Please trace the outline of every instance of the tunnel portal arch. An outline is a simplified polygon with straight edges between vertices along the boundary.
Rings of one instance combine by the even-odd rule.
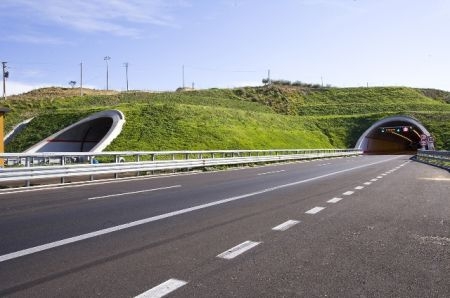
[[[421,148],[420,141],[421,135],[432,136],[426,127],[416,119],[408,116],[399,115],[397,116],[388,117],[378,121],[368,128],[361,136],[357,142],[355,149],[363,150],[366,153],[396,153],[414,151]]]
[[[119,135],[125,122],[125,118],[122,112],[118,110],[108,110],[93,114],[77,122],[54,134],[31,147],[24,153],[49,152],[101,152]]]

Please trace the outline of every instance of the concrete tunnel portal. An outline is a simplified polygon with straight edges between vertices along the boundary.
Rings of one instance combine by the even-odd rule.
[[[421,148],[421,136],[425,135],[427,139],[431,136],[428,130],[417,120],[408,116],[394,116],[380,120],[375,123],[364,132],[359,139],[355,147],[357,149],[363,150],[365,153],[380,154],[403,153],[414,152]],[[423,147],[432,147],[433,143],[428,143]]]
[[[73,124],[45,139],[25,151],[25,153],[46,152],[100,152],[106,148],[121,132],[125,119],[123,113],[117,110],[108,110],[93,114]]]

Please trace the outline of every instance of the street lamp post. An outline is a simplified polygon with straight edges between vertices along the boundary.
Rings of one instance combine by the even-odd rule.
[[[106,89],[108,92],[109,88],[109,74],[108,67],[109,69],[108,61],[112,58],[108,56],[105,56],[104,59],[106,63]]]
[[[7,62],[1,62],[2,64],[3,83],[3,99],[6,100],[6,80],[9,76],[9,72],[7,70]]]

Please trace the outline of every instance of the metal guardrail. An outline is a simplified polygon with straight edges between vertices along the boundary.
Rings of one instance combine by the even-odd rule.
[[[440,167],[446,169],[450,171],[450,151],[434,151],[422,150],[418,150],[416,157],[416,159],[422,162]]]
[[[21,181],[26,181],[26,185],[30,186],[30,181],[42,179],[61,179],[61,183],[64,183],[64,178],[82,176],[88,176],[90,180],[94,180],[94,176],[112,174],[117,178],[119,173],[134,173],[201,168],[219,166],[275,162],[345,156],[360,155],[363,151],[354,149],[330,149],[296,150],[290,149],[286,150],[230,150],[208,151],[162,151],[140,152],[106,152],[93,154],[85,152],[59,153],[55,152],[27,154],[21,153],[10,153],[0,154],[0,159],[5,160],[5,167],[0,170],[0,183],[5,183]]]

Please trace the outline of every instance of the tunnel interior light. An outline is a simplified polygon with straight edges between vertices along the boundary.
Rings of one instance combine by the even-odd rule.
[[[399,133],[397,134],[404,133],[409,133],[410,131],[415,132],[413,126],[393,126],[391,127],[379,127],[379,131],[382,133]]]

